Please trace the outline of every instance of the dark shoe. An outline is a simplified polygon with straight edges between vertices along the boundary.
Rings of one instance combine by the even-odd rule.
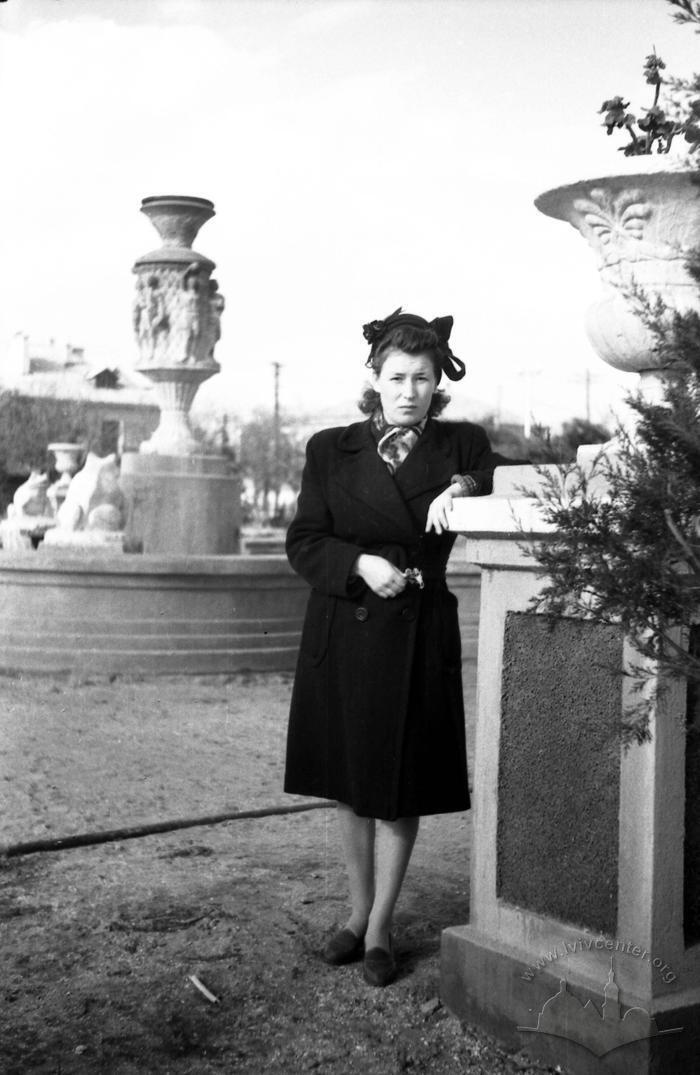
[[[365,952],[363,967],[364,978],[367,983],[376,987],[383,987],[391,983],[396,978],[397,967],[393,952],[393,945],[390,937],[390,950],[388,951],[380,947],[375,947]]]
[[[327,942],[322,952],[322,958],[330,965],[342,965],[359,959],[363,953],[364,941],[362,937],[357,937],[349,928],[343,928],[334,934]]]

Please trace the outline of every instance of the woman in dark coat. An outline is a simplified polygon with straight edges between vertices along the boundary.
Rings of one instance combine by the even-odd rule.
[[[490,493],[494,466],[508,461],[492,452],[485,432],[477,425],[434,421],[445,402],[436,388],[443,372],[453,381],[462,378],[465,368],[448,347],[453,318],[427,320],[398,310],[388,318],[365,326],[373,384],[363,402],[370,419],[342,428],[326,429],[310,438],[297,511],[286,538],[290,565],[311,585],[291,706],[287,749],[286,792],[336,799],[350,887],[351,914],[344,928],[330,939],[323,953],[327,963],[346,963],[364,954],[364,974],[370,984],[386,985],[396,973],[390,934],[391,920],[422,815],[464,810],[469,807],[457,600],[445,586],[445,567],[456,536],[446,529],[452,497]]]

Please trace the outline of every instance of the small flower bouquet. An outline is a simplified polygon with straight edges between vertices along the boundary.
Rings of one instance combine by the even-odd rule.
[[[643,70],[646,83],[655,87],[653,103],[650,108],[642,109],[647,114],[639,119],[628,110],[629,102],[618,96],[605,100],[598,113],[604,115],[603,125],[610,136],[616,128],[626,130],[630,140],[619,149],[627,156],[649,155],[653,153],[669,153],[675,136],[682,135],[691,153],[696,152],[700,146],[700,98],[689,100],[692,89],[698,90],[696,78],[692,84],[676,79],[666,82],[661,73],[667,66],[654,50],[646,58]],[[659,104],[661,87],[666,84],[687,100],[676,102],[673,116]]]

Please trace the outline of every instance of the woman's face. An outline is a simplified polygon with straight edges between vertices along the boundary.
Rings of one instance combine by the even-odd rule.
[[[390,425],[408,426],[417,424],[427,415],[437,384],[433,363],[429,355],[423,353],[413,355],[394,349],[388,352],[379,373],[373,375],[374,386],[379,393],[385,418]]]

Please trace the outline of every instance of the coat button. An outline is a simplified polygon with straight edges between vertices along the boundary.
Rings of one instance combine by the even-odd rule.
[[[355,610],[354,616],[358,621],[363,622],[368,619],[368,610],[363,606],[358,606]]]
[[[415,620],[416,616],[414,610],[407,607],[402,610],[402,617],[409,621]]]

